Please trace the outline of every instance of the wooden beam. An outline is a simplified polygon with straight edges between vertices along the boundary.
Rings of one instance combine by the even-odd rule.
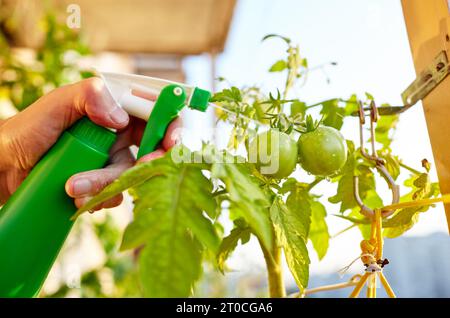
[[[0,11],[5,17],[13,16],[16,27],[9,30],[13,45],[19,47],[35,48],[41,46],[45,35],[38,26],[44,14],[47,2],[58,12],[58,18],[64,23],[68,14],[66,10],[68,5],[76,4],[80,7],[81,17],[81,32],[94,52],[111,51],[123,53],[140,53],[163,54],[190,55],[214,52],[219,53],[223,51],[233,16],[236,0],[103,0],[99,1],[85,0],[53,0],[45,1],[37,0],[0,0]]]
[[[446,51],[449,58],[450,56],[450,23],[449,2],[446,0],[402,0],[403,11],[416,72],[418,74],[431,63],[436,56],[442,51]],[[450,193],[450,76],[443,81],[423,100],[423,106],[438,176],[442,194]],[[450,232],[450,204],[446,204],[445,209]]]

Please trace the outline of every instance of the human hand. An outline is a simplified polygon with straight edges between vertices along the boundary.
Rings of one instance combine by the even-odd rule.
[[[122,172],[135,164],[135,160],[129,148],[132,145],[139,145],[146,123],[138,118],[131,117],[115,103],[101,79],[97,78],[92,78],[56,89],[38,100],[23,111],[5,121],[0,123],[0,154],[7,154],[0,156],[0,204],[4,204],[25,178],[33,167],[66,129],[83,116],[87,116],[96,124],[118,130],[118,137],[110,152],[110,160],[106,168],[79,173],[73,176],[66,183],[66,191],[75,201],[75,206],[80,207],[106,186],[119,177]],[[176,134],[181,123],[179,119],[171,123],[159,149],[143,157],[138,161],[147,161],[160,157],[176,143],[177,138]],[[93,210],[118,206],[122,200],[122,194],[103,203]],[[156,96],[145,97],[149,99],[156,99]]]

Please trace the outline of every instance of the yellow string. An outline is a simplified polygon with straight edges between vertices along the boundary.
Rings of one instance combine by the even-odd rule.
[[[375,220],[376,238],[377,246],[376,255],[376,259],[379,260],[382,258],[383,252],[383,246],[382,227],[382,220],[381,211],[377,209],[375,211]]]
[[[368,273],[366,272],[361,278],[357,285],[356,285],[354,289],[350,295],[349,298],[357,298],[359,295],[361,291],[364,286],[365,283],[369,277],[370,273]]]
[[[379,272],[379,277],[381,282],[383,286],[386,291],[386,292],[390,298],[396,298],[396,296],[393,290],[387,280],[383,273],[384,272]]]

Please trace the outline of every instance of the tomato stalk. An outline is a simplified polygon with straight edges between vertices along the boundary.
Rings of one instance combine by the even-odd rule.
[[[264,257],[268,274],[269,296],[272,298],[279,298],[286,297],[286,292],[284,284],[283,274],[282,267],[282,257],[281,248],[277,244],[276,240],[274,240],[273,248],[271,253],[260,241],[260,244]]]

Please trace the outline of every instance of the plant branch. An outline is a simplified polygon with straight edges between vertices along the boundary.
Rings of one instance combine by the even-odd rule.
[[[420,175],[421,173],[421,172],[401,162],[399,162],[400,167],[401,167],[413,173],[413,174]]]
[[[321,177],[317,177],[315,180],[308,185],[307,190],[310,191],[318,184],[325,179]]]
[[[349,103],[355,103],[356,105],[356,102],[351,100],[347,100],[340,98],[333,98],[331,99],[325,100],[317,103],[306,106],[306,109],[308,109],[316,107],[322,105],[324,103],[335,101]]]
[[[261,241],[259,241],[264,257],[266,264],[268,274],[269,296],[272,298],[281,298],[286,296],[286,292],[284,284],[282,268],[281,259],[281,248],[276,245],[274,239],[274,245],[272,253],[265,248]]]

